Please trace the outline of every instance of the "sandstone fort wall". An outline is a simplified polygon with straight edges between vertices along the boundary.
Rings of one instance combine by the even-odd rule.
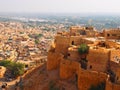
[[[68,50],[70,40],[69,37],[63,36],[57,36],[56,35],[55,40],[56,45],[55,52],[58,52],[64,54],[66,57]]]
[[[120,85],[119,84],[111,83],[110,81],[106,81],[106,86],[105,90],[120,90]]]
[[[80,64],[77,62],[69,60],[62,60],[60,64],[60,78],[63,79],[67,79],[71,77],[76,74],[78,74],[78,72],[80,69]]]
[[[54,52],[50,52],[48,53],[47,62],[47,70],[52,70],[58,68],[61,60],[62,60],[63,56],[62,54]]]
[[[95,71],[105,72],[107,69],[108,61],[109,63],[110,51],[109,50],[101,49],[89,49],[89,52],[87,56],[88,64],[88,65],[87,69]]]
[[[108,76],[107,75],[103,73],[99,73],[94,71],[80,70],[79,69],[78,80],[78,86],[79,90],[88,90],[91,86],[92,85],[96,86],[102,82],[105,82]]]
[[[111,30],[105,30],[105,38],[108,39],[120,39],[120,30],[118,29],[113,29]]]

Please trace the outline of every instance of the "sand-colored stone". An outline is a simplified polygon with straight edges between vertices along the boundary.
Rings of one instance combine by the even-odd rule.
[[[120,29],[118,28],[114,29],[109,29],[104,31],[105,38],[108,39],[120,39]]]
[[[106,86],[105,90],[120,90],[120,85],[118,84],[113,83],[109,81],[106,81]]]
[[[90,70],[102,72],[106,72],[109,61],[110,55],[110,51],[105,49],[89,49],[89,52],[87,56],[88,63],[88,67],[86,67]]]
[[[79,70],[78,79],[78,86],[79,90],[88,90],[91,86],[92,85],[96,86],[102,82],[105,82],[108,76],[106,74],[94,71],[83,70]]]
[[[67,79],[73,76],[73,75],[77,75],[79,70],[81,69],[80,66],[80,64],[74,61],[68,60],[62,60],[60,63],[60,78],[63,79]]]
[[[120,54],[120,50],[117,48],[120,47],[120,43],[115,41],[119,39],[120,39],[120,33],[119,29],[111,30],[110,31],[104,30],[103,32],[99,33],[92,27],[85,27],[73,26],[70,28],[70,32],[60,32],[55,36],[55,40],[54,45],[52,45],[48,53],[48,58],[46,67],[47,67],[48,72],[45,77],[43,76],[45,75],[38,77],[41,79],[37,79],[38,75],[37,77],[35,73],[31,80],[30,76],[32,76],[32,73],[29,73],[26,77],[25,75],[24,79],[27,80],[25,90],[46,90],[50,89],[47,87],[49,86],[48,81],[49,81],[48,76],[52,76],[52,79],[55,80],[54,77],[57,77],[58,82],[56,83],[62,82],[59,80],[68,80],[74,78],[74,83],[76,83],[76,87],[80,90],[89,90],[89,89],[92,85],[96,86],[101,83],[103,82],[107,85],[105,87],[106,89],[104,90],[120,90],[120,65],[119,61],[117,61],[115,57],[117,56],[119,60]],[[88,45],[89,47],[89,52],[84,55],[80,55],[78,52],[78,46],[83,43],[84,43]],[[115,81],[116,82],[112,83],[109,78],[108,70],[110,70],[116,75],[115,77]],[[88,57],[85,59],[89,62],[85,61],[83,62],[87,63],[87,69],[83,69],[83,68],[80,62],[82,57]],[[78,89],[71,89],[69,85],[63,86],[66,84],[59,84],[63,87],[67,87],[68,88],[64,90],[76,90]],[[51,72],[55,70],[57,70],[57,75],[56,73],[51,75],[49,75],[50,73]],[[43,86],[41,82],[38,80],[45,81],[44,86]],[[34,83],[32,80],[32,79],[35,79]],[[46,76],[47,79],[43,80]],[[111,40],[111,39],[115,39],[115,40]],[[97,38],[94,37],[98,36],[97,37]],[[31,84],[32,82],[32,85],[29,85]],[[40,86],[41,84],[42,88]],[[101,36],[103,37],[98,37]],[[37,68],[35,71],[36,72]],[[40,88],[42,89],[37,89]]]
[[[57,68],[57,66],[58,68],[61,60],[62,60],[63,56],[62,54],[53,52],[49,52],[48,55],[47,59],[48,57],[47,65],[47,70],[52,70]]]
[[[6,68],[2,66],[0,66],[0,77],[1,79],[4,75],[6,71]]]
[[[57,36],[56,35],[55,40],[56,45],[55,52],[65,54],[63,55],[67,55],[69,45],[70,39],[69,37],[63,36]]]

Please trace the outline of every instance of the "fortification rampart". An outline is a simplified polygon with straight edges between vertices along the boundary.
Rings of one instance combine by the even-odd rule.
[[[64,54],[66,57],[68,50],[70,39],[71,38],[64,36],[57,36],[56,35],[55,40],[56,45],[55,52],[58,52]]]
[[[120,61],[120,50],[116,50],[115,49],[111,50],[110,63],[110,68],[113,73],[114,71],[115,77],[115,82],[120,84],[120,63],[119,65]]]
[[[70,39],[70,45],[80,45],[82,43],[82,39],[81,41],[82,37],[80,36],[71,36]]]
[[[109,77],[104,73],[97,72],[93,71],[83,70],[79,70],[78,79],[78,86],[79,90],[89,90],[89,89],[92,85],[96,86],[102,82],[104,82],[105,83],[107,78]]]
[[[76,48],[72,47],[68,49],[68,58],[69,60],[80,61],[81,57],[80,59],[80,54],[78,52],[78,48],[74,49]]]
[[[80,70],[80,64],[77,62],[69,60],[61,60],[60,65],[60,78],[63,79],[67,79],[73,76],[73,75],[77,75],[79,70]]]
[[[111,82],[108,80],[106,82],[106,86],[105,90],[120,90],[120,84],[116,84]]]
[[[116,55],[118,60],[119,56],[120,57],[119,53],[120,53],[119,51],[116,51],[112,49],[114,47],[115,49],[118,45],[117,43],[111,40],[103,41],[106,40],[102,38],[102,40],[98,40],[95,38],[87,38],[86,37],[88,34],[88,37],[93,37],[96,35],[96,31],[92,30],[91,31],[87,29],[79,27],[72,27],[70,30],[70,36],[68,36],[61,34],[56,36],[55,39],[55,47],[50,50],[52,51],[49,51],[48,55],[47,70],[51,70],[55,69],[59,67],[60,69],[60,78],[63,79],[67,79],[73,76],[77,77],[78,85],[79,90],[88,90],[92,85],[96,86],[101,83],[103,82],[106,83],[106,90],[120,90],[118,83],[119,83],[120,79],[120,71],[119,64],[117,63],[115,63]],[[80,64],[81,56],[78,52],[78,45],[83,44],[81,43],[89,44],[90,48],[88,54],[87,55],[86,61],[87,65],[87,70],[84,70],[81,68],[82,64]],[[105,34],[107,39],[118,39],[118,32],[120,35],[120,32],[112,30],[113,31],[104,31],[104,35]],[[114,84],[109,81],[105,81],[108,80],[108,75],[104,73],[111,69],[114,73],[115,71],[115,77],[117,82],[116,83],[118,84]],[[75,33],[83,34],[84,37],[78,36],[74,36],[77,34]],[[114,64],[112,63],[110,62],[114,62]],[[95,47],[93,48],[90,47]],[[73,47],[70,47],[71,46]],[[107,48],[108,47],[110,48]]]
[[[49,52],[48,55],[47,60],[48,58],[47,63],[47,70],[52,70],[58,68],[61,60],[63,59],[63,55],[59,53],[53,52]]]
[[[118,63],[120,62],[120,50],[118,49],[119,50],[114,49],[110,51],[112,52],[111,53],[110,60],[115,62]]]
[[[97,32],[93,30],[94,31],[90,30],[86,30],[86,36],[89,37],[95,37],[95,36]]]
[[[70,29],[70,34],[71,36],[75,36],[75,33],[79,30],[84,30],[85,28],[84,27],[76,26],[72,26]]]
[[[106,49],[89,49],[89,52],[87,56],[88,64],[88,65],[87,69],[90,70],[104,72],[107,70],[107,66],[109,61],[110,55],[110,51]]]
[[[111,29],[109,30],[105,30],[105,32],[104,35],[105,33],[105,38],[108,39],[120,39],[120,29]]]
[[[120,84],[120,65],[118,63],[111,61],[110,62],[110,69],[115,75],[114,79],[115,77],[115,81],[113,82],[118,83]]]
[[[79,62],[81,61],[81,58],[85,58],[86,56],[86,54],[80,54],[78,51],[78,46],[74,46],[69,48],[68,49],[68,59],[71,60]]]
[[[119,45],[114,41],[106,40],[106,42],[105,42],[108,47],[113,48],[114,47],[115,48]]]

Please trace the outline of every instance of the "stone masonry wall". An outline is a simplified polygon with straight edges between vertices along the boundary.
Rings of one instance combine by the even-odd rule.
[[[79,36],[71,36],[70,39],[70,45],[80,45],[82,43],[81,38],[83,37]]]
[[[118,84],[111,83],[110,81],[106,81],[106,86],[105,90],[120,90],[120,85]]]
[[[110,62],[110,68],[113,73],[114,71],[115,76],[116,74],[115,78],[115,82],[120,84],[120,65],[118,63],[111,61]]]
[[[120,35],[119,37],[120,33],[120,30],[118,29],[114,29],[112,30],[106,30],[105,33],[105,38],[108,39],[120,39]]]
[[[117,50],[113,49],[115,50],[111,50],[111,53],[110,60],[115,62],[118,63],[120,62],[120,50],[119,49]]]
[[[81,57],[80,59],[80,53],[79,55],[78,49],[73,49],[75,50],[68,50],[68,56],[69,54],[68,58],[69,60],[80,61]]]
[[[120,50],[119,49],[117,50],[111,50],[110,63],[110,67],[112,71],[116,74],[116,82],[120,84],[120,64],[119,66],[120,60]]]
[[[60,78],[63,79],[67,79],[71,77],[76,74],[78,74],[78,72],[80,69],[80,64],[77,62],[69,60],[62,60],[60,64]]]
[[[87,56],[88,64],[88,65],[87,69],[90,70],[104,72],[107,70],[107,66],[109,61],[110,53],[110,51],[105,49],[89,49],[89,52]]]
[[[79,69],[78,80],[78,89],[81,90],[88,90],[91,86],[92,85],[96,86],[102,82],[105,82],[108,76],[107,75],[103,73],[99,73],[94,71],[80,70]]]
[[[63,56],[62,54],[54,52],[50,52],[48,53],[47,62],[47,70],[50,70],[58,68],[61,60],[62,60]]]
[[[56,49],[55,47],[55,52],[61,53],[66,56],[68,51],[69,44],[70,40],[69,37],[63,36],[56,36],[55,39]]]
[[[112,47],[110,48],[117,47],[118,46],[116,42],[106,40],[106,42],[105,42],[107,46]]]

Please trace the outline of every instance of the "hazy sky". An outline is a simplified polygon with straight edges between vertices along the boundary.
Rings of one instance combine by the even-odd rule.
[[[35,12],[40,13],[44,12],[45,14],[45,12],[49,13],[50,12],[59,13],[63,12],[61,13],[73,13],[90,12],[115,12],[120,13],[120,0],[0,0],[0,12]]]

